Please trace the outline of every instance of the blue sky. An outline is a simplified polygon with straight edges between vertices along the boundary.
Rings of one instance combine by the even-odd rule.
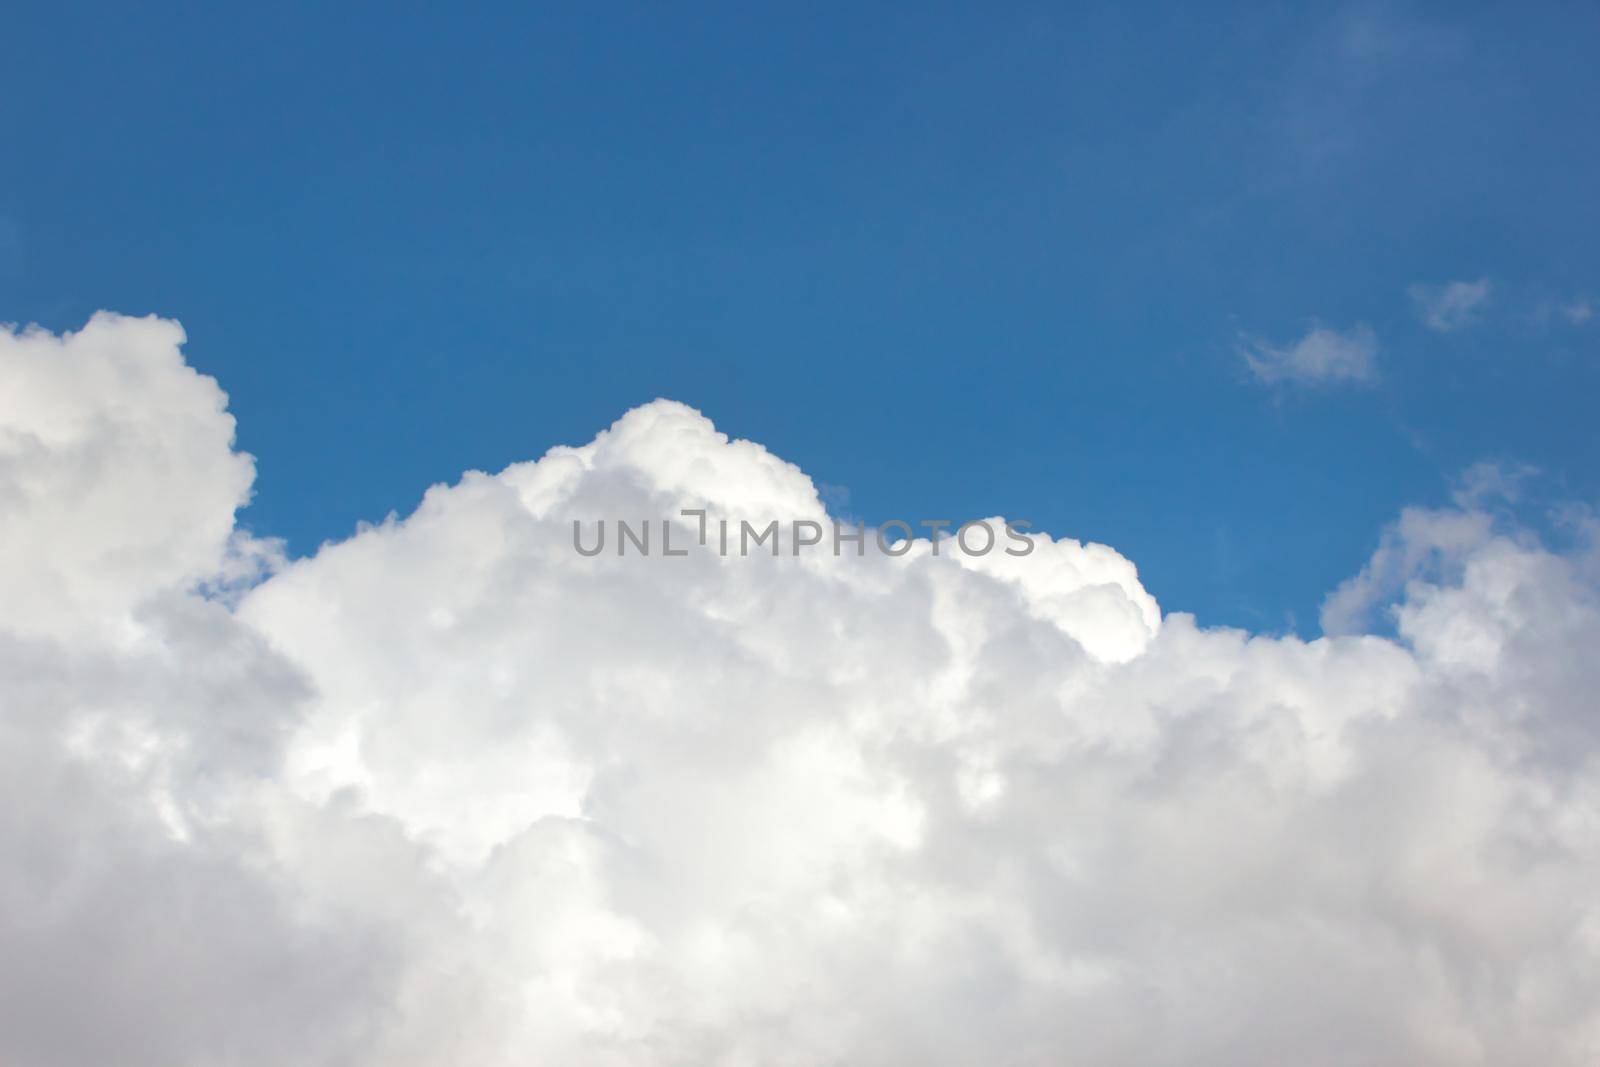
[[[1123,551],[1166,610],[1196,611],[1203,621],[1314,632],[1320,598],[1363,563],[1399,507],[1446,500],[1462,470],[1482,460],[1538,467],[1538,500],[1596,497],[1600,314],[1596,173],[1600,173],[1600,9],[1569,5],[1312,6],[1287,8],[941,6],[756,10],[747,5],[451,12],[417,6],[205,11],[67,4],[10,12],[0,76],[0,319],[73,329],[99,307],[180,318],[193,364],[221,379],[260,474],[246,522],[303,553],[391,510],[410,511],[425,485],[585,441],[628,408],[659,395],[686,401],[848,493],[848,509],[867,518],[1009,515]],[[1320,380],[1291,354],[1319,328],[1365,360],[1353,379]],[[1263,382],[1242,352],[1304,370]]]

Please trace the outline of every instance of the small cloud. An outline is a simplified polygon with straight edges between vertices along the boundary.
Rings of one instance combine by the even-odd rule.
[[[1493,287],[1489,279],[1482,278],[1475,281],[1452,281],[1442,285],[1414,284],[1407,289],[1419,316],[1428,328],[1441,333],[1453,332],[1474,324],[1491,296]]]
[[[1371,327],[1359,323],[1347,331],[1340,332],[1313,321],[1311,329],[1300,339],[1285,347],[1274,346],[1261,338],[1241,337],[1239,352],[1257,379],[1263,383],[1314,386],[1368,382],[1376,378],[1377,339]]]
[[[1458,507],[1464,510],[1480,509],[1496,502],[1511,504],[1518,501],[1528,480],[1539,474],[1538,468],[1525,463],[1509,463],[1493,461],[1481,461],[1465,469],[1458,478],[1452,497]]]
[[[1594,301],[1588,298],[1579,298],[1563,305],[1558,310],[1560,315],[1573,325],[1585,325],[1596,315],[1596,306]]]
[[[1573,327],[1584,327],[1600,313],[1600,301],[1588,296],[1574,296],[1567,299],[1548,297],[1538,300],[1533,306],[1527,317],[1529,323],[1538,330],[1547,330],[1564,324]]]

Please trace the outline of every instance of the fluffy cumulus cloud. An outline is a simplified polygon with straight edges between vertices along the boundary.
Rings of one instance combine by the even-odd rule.
[[[1238,351],[1252,375],[1266,385],[1308,387],[1367,383],[1376,379],[1378,347],[1375,333],[1366,324],[1358,324],[1345,332],[1314,322],[1307,333],[1291,344],[1279,346],[1257,337],[1241,337]]]
[[[0,1062],[17,1066],[253,1064],[406,1065],[1004,1064],[1593,1064],[1600,1055],[1600,715],[1600,557],[1586,536],[1558,554],[1478,508],[1406,512],[1367,567],[1329,599],[1326,637],[1311,642],[1214,628],[1156,609],[1130,562],[1108,547],[1043,537],[1029,557],[883,552],[581,556],[572,545],[573,518],[828,519],[806,474],[680,405],[660,401],[628,413],[589,444],[429,490],[419,508],[292,563],[233,527],[252,480],[217,385],[184,365],[173,323],[100,316],[75,335],[0,335],[0,658]]]
[[[1442,333],[1455,332],[1476,323],[1490,300],[1493,289],[1491,281],[1485,277],[1472,281],[1457,280],[1440,285],[1420,284],[1411,285],[1408,292],[1418,316],[1429,329]]]

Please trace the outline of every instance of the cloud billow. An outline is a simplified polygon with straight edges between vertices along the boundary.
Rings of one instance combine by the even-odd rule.
[[[0,894],[0,1062],[11,1064],[598,1064],[1583,1064],[1600,1051],[1600,792],[1594,787],[1600,570],[1592,536],[1559,554],[1464,501],[1454,510],[1406,512],[1367,568],[1329,598],[1328,636],[1312,641],[1210,628],[1158,609],[1129,561],[1109,547],[1041,536],[1029,557],[934,555],[925,540],[904,555],[581,557],[571,547],[571,520],[672,515],[687,507],[733,519],[825,519],[813,481],[755,443],[728,439],[695,410],[661,400],[629,412],[590,443],[430,489],[417,509],[293,562],[233,525],[253,475],[216,384],[183,364],[174,323],[100,315],[76,335],[0,334],[0,522],[13,551],[0,558]],[[1351,365],[1336,334],[1273,366]]]

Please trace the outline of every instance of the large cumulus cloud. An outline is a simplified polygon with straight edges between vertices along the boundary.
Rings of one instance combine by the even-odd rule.
[[[1108,547],[1042,537],[1032,556],[969,558],[920,543],[905,555],[579,556],[570,521],[660,518],[690,507],[731,519],[828,519],[808,477],[754,443],[728,440],[697,412],[663,401],[630,412],[589,444],[429,490],[418,508],[291,563],[233,525],[252,478],[217,386],[184,365],[175,324],[100,315],[76,335],[0,334],[0,632],[0,1062],[11,1064],[970,1064],[1592,1064],[1600,1053],[1600,802],[1594,775],[1600,570],[1581,519],[1574,548],[1555,553],[1475,503],[1402,515],[1369,566],[1329,598],[1325,637],[1311,642],[1218,629],[1157,609],[1128,561]]]

